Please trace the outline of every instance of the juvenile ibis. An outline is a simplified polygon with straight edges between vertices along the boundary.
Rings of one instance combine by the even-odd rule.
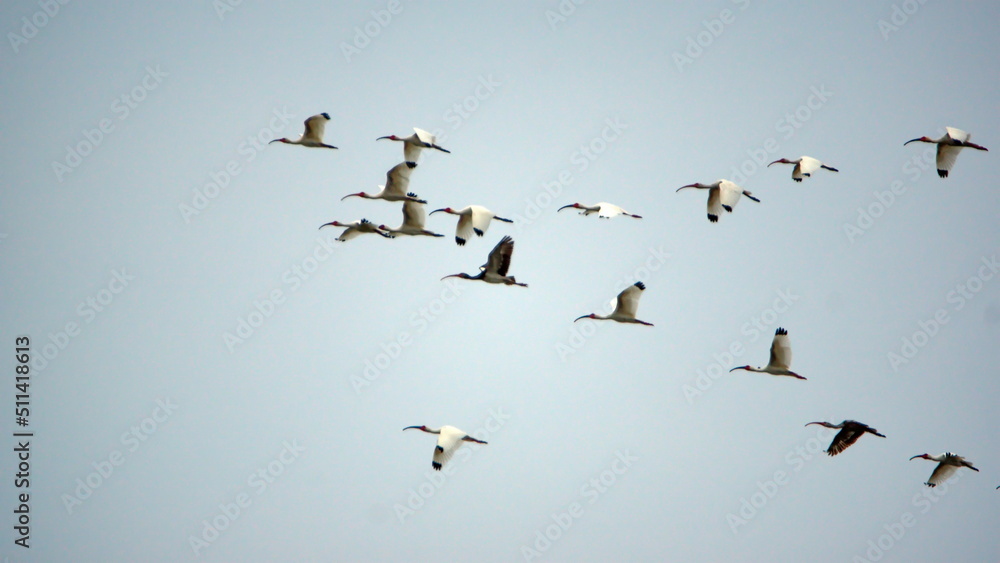
[[[946,127],[946,134],[938,139],[932,139],[926,136],[907,141],[904,145],[914,142],[932,143],[937,145],[936,154],[936,164],[939,176],[946,179],[955,162],[958,154],[962,148],[972,148],[984,151],[989,150],[981,145],[969,142],[970,134],[964,131],[951,127]]]
[[[399,137],[395,135],[391,135],[380,137],[375,140],[388,139],[395,141],[399,141],[404,143],[404,160],[414,162],[418,160],[422,148],[432,148],[447,153],[451,152],[441,147],[436,144],[436,137],[427,131],[418,128],[414,128],[414,133],[407,137]]]
[[[910,460],[921,458],[939,462],[932,474],[930,478],[925,484],[929,487],[934,487],[951,477],[959,468],[966,467],[978,472],[979,470],[972,465],[972,462],[966,461],[964,457],[948,452],[935,456],[926,453],[911,457]]]
[[[615,309],[610,315],[604,316],[595,314],[583,315],[574,320],[575,323],[581,319],[586,318],[597,320],[611,320],[622,323],[634,323],[649,326],[655,326],[651,323],[639,320],[635,317],[640,297],[645,289],[644,282],[637,282],[626,288],[618,295]]]
[[[463,442],[473,442],[481,444],[487,444],[487,442],[471,437],[463,431],[452,426],[443,426],[439,429],[431,428],[423,426],[410,426],[403,429],[404,431],[408,429],[417,429],[427,433],[435,434],[439,435],[432,459],[432,465],[433,469],[440,471],[442,467],[452,456],[457,449],[461,446]]]
[[[561,207],[556,211],[561,211],[568,208],[573,208],[582,210],[579,214],[586,216],[597,213],[599,218],[609,219],[620,215],[624,215],[639,219],[643,218],[638,215],[630,214],[622,208],[613,204],[605,202],[600,202],[594,205],[589,206],[578,203],[575,203]]]
[[[707,215],[710,222],[717,222],[723,209],[730,213],[739,201],[741,195],[759,203],[759,199],[733,182],[722,179],[710,184],[695,183],[683,186],[675,192],[687,188],[708,189]]]
[[[806,156],[802,156],[797,159],[789,159],[783,158],[770,163],[768,167],[776,163],[791,164],[795,165],[792,172],[792,179],[796,182],[801,182],[804,177],[810,177],[813,172],[821,168],[835,172],[839,172],[838,169],[831,167],[812,157]]]
[[[515,243],[510,236],[504,236],[490,253],[486,264],[481,266],[479,274],[473,276],[463,273],[446,276],[441,280],[451,277],[457,277],[468,280],[480,280],[488,283],[514,285],[529,287],[524,283],[517,283],[514,276],[507,276]]]
[[[777,376],[789,376],[804,380],[805,378],[794,372],[789,369],[792,358],[792,353],[789,339],[787,331],[783,328],[779,327],[776,331],[772,343],[770,351],[770,359],[768,365],[763,368],[754,368],[749,365],[731,368],[730,372],[737,370],[745,370],[750,372],[765,373]]]
[[[336,240],[344,242],[352,239],[362,234],[371,233],[378,234],[386,238],[393,238],[393,236],[383,231],[365,218],[348,223],[343,223],[338,221],[334,221],[321,225],[320,229],[326,226],[342,227],[346,229]]]
[[[481,238],[489,227],[491,220],[496,220],[513,224],[512,220],[496,216],[493,212],[484,207],[476,205],[471,205],[457,211],[449,207],[432,211],[431,214],[442,212],[460,216],[456,229],[456,243],[460,246],[465,245],[473,232]]]
[[[326,122],[330,120],[329,114],[324,112],[307,118],[304,123],[305,128],[303,134],[299,139],[292,141],[286,138],[274,139],[268,143],[280,142],[285,144],[300,145],[307,147],[337,149],[337,147],[323,143],[323,139]]]
[[[426,203],[426,201],[418,199],[407,192],[410,176],[417,163],[408,161],[397,164],[386,173],[386,185],[380,186],[381,190],[378,194],[369,194],[365,192],[361,192],[349,194],[343,197],[341,201],[350,197],[359,197],[367,199],[381,199],[387,201],[414,201],[418,203]]]
[[[848,447],[853,444],[865,433],[870,433],[879,437],[886,438],[875,429],[865,424],[852,420],[845,420],[841,423],[835,425],[828,422],[809,422],[805,426],[813,424],[819,425],[833,429],[842,429],[836,435],[826,451],[830,456],[834,456],[843,451]]]

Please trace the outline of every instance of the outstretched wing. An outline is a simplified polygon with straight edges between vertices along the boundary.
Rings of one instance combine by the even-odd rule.
[[[787,370],[791,367],[792,353],[789,338],[785,329],[779,327],[776,331],[770,351],[770,356],[769,365],[775,367]]]
[[[494,216],[492,212],[480,206],[472,206],[472,211],[471,215],[472,223],[472,227],[476,234],[481,237],[487,231]]]
[[[742,194],[742,189],[733,182],[727,180],[720,183],[719,198],[721,206],[731,213],[739,201]]]
[[[946,131],[949,137],[957,141],[962,143],[966,142],[970,139],[971,135],[965,131],[952,127],[945,127]]]
[[[600,218],[612,218],[627,212],[619,206],[606,202],[601,202],[597,204],[599,208],[598,214]]]
[[[717,222],[719,217],[721,214],[723,209],[720,198],[720,188],[709,188],[709,194],[707,206],[707,213],[708,217],[711,222]]]
[[[858,426],[847,423],[834,438],[827,451],[830,456],[837,455],[856,442],[864,432],[864,429]]]
[[[813,172],[817,170],[822,166],[822,162],[817,159],[807,156],[802,156],[800,161],[796,168],[800,173],[800,179],[802,175],[808,176]]]
[[[409,181],[413,168],[407,162],[403,162],[396,165],[386,173],[386,183],[384,189],[387,194],[391,194],[400,197],[405,197],[408,187]]]
[[[926,484],[931,487],[934,487],[947,480],[957,471],[958,467],[954,465],[946,464],[942,462],[936,467]]]
[[[630,286],[621,292],[618,296],[615,312],[620,314],[629,316],[634,318],[637,312],[638,303],[645,286],[642,282],[636,282],[634,285]]]
[[[436,470],[441,470],[441,468],[453,455],[457,448],[461,446],[464,433],[449,431],[447,427],[442,427],[433,455],[432,467]]]
[[[959,146],[945,145],[939,144],[937,148],[936,159],[936,166],[939,171],[939,174],[943,177],[947,177],[947,172],[951,170],[955,163],[958,155],[963,147]],[[941,175],[941,171],[945,172]]]
[[[418,229],[423,229],[425,224],[426,214],[423,204],[417,203],[408,199],[404,201],[402,209],[403,213],[403,226]],[[407,194],[411,196],[416,197],[416,194]]]
[[[329,118],[326,114],[317,114],[306,119],[304,123],[305,127],[303,138],[321,142],[325,132],[325,125]]]
[[[500,276],[506,276],[509,268],[514,247],[514,242],[510,236],[505,236],[494,248],[490,254],[487,262],[484,266],[487,272],[498,274]]]

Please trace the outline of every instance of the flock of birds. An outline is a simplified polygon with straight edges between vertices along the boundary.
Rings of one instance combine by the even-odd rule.
[[[347,241],[362,234],[375,234],[391,239],[398,235],[444,237],[425,228],[426,215],[423,207],[427,202],[408,190],[410,178],[423,149],[433,149],[446,153],[451,152],[436,144],[435,135],[414,127],[414,133],[406,137],[391,135],[378,137],[403,143],[404,160],[386,172],[386,183],[376,195],[360,192],[343,196],[403,203],[403,224],[396,228],[377,225],[363,218],[349,223],[334,221],[320,225],[345,228],[337,240]],[[528,287],[508,274],[514,247],[512,237],[504,236],[490,253],[487,261],[476,275],[462,273],[445,276],[490,283]],[[946,126],[946,133],[936,140],[925,136],[904,143],[922,142],[936,145],[936,167],[940,178],[947,178],[962,148],[988,151],[983,146],[970,142],[968,132]],[[761,201],[732,181],[721,179],[711,184],[693,183],[677,189],[691,188],[708,190],[707,215],[710,222],[717,222],[723,210],[731,213],[743,196],[757,203]],[[514,221],[498,216],[480,205],[470,205],[458,210],[448,207],[436,211],[459,216],[454,240],[463,247],[474,233],[482,238],[493,220],[510,223]],[[439,471],[464,442],[487,444],[452,426],[434,428],[422,425],[403,428],[439,435],[432,458],[432,468]],[[778,327],[772,342],[769,363],[761,369],[748,365],[732,368],[730,372],[737,370],[806,379],[790,369],[792,354],[787,330]],[[615,309],[608,315],[589,314],[576,318],[575,322],[585,318],[654,326],[636,318],[639,300],[646,285],[637,281],[618,294]],[[824,422],[809,422],[806,426],[814,424],[839,430],[826,451],[831,457],[841,453],[866,433],[885,438],[883,434],[866,424],[852,420],[845,420],[839,424]],[[921,454],[909,459],[919,458],[939,462],[925,485],[933,487],[948,479],[960,468],[965,467],[978,472],[971,462],[956,454],[946,452],[939,455]],[[326,122],[330,120],[329,114],[322,113],[306,118],[304,134],[295,141],[283,138],[270,141],[316,148],[338,149],[323,142]],[[780,159],[768,164],[793,164],[792,179],[798,183],[820,169],[839,171],[813,157],[803,156],[797,159]],[[581,215],[597,214],[599,218],[609,219],[620,215],[642,219],[612,203],[600,202],[594,205],[575,203],[561,207],[558,211],[569,208],[578,209]]]

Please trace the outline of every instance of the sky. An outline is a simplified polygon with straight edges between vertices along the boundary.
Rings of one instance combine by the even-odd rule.
[[[726,0],[678,3],[577,1],[437,3],[402,0],[283,4],[227,0],[148,6],[44,0],[7,2],[0,8],[7,45],[0,49],[0,265],[4,381],[0,387],[5,435],[0,491],[5,561],[997,561],[1000,553],[994,530],[1000,514],[1000,451],[997,445],[1000,346],[1000,192],[990,180],[1000,140],[997,4],[905,0],[828,4]],[[426,228],[447,236],[336,239],[341,230],[317,227],[332,220],[401,224],[401,204],[340,197],[376,188],[402,159],[402,145],[376,137],[411,134],[413,126],[433,132],[450,154],[425,150],[408,186],[434,209],[479,204],[506,218],[461,248],[454,243],[455,216],[429,215]],[[516,241],[510,272],[527,289],[440,277],[475,270],[505,234]],[[964,149],[946,180],[935,174],[933,146],[906,140],[943,135],[946,125],[964,130],[991,152]],[[676,188],[727,177],[754,194],[715,223],[706,220],[706,192]],[[440,474],[430,469],[435,437],[403,427],[452,425],[489,444],[463,446]],[[572,320],[605,307],[636,280],[645,283],[637,317],[655,326]],[[729,369],[765,365],[776,328],[787,328],[800,380]],[[806,422],[866,422],[887,437],[865,436],[836,458],[823,454],[834,432]],[[924,485],[935,464],[910,456],[949,451],[975,463],[933,491]],[[266,142],[300,135],[305,118],[327,111],[326,140],[336,151]],[[28,413],[22,426],[15,415],[19,337],[28,337]],[[837,169],[793,183],[790,166],[766,163],[807,154]],[[608,201],[643,217],[605,220],[557,208]]]

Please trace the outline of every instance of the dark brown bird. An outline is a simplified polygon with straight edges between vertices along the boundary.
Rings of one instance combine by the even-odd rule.
[[[875,429],[863,423],[852,420],[846,420],[841,423],[836,425],[828,422],[811,422],[805,425],[815,424],[834,429],[842,429],[837,434],[826,451],[828,455],[833,456],[839,454],[857,441],[864,433],[870,433],[885,438],[884,434],[881,434]]]

